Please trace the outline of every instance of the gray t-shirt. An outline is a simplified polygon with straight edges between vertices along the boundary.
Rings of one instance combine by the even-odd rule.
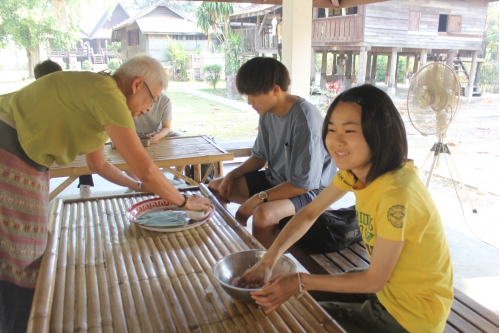
[[[269,112],[259,117],[259,130],[257,138],[252,150],[252,155],[267,162],[266,176],[272,185],[276,186],[286,181],[298,188],[309,190],[322,189],[330,183],[337,169],[332,159],[324,147],[322,140],[322,131],[323,117],[317,108],[299,96],[298,100],[286,115],[279,117]]]
[[[172,120],[172,104],[170,99],[162,92],[159,97],[158,103],[153,106],[150,111],[143,115],[134,118],[134,121],[137,133],[140,134],[158,133],[162,128],[162,122]]]

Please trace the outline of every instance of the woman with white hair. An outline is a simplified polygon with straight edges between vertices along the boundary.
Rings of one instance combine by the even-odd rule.
[[[161,92],[168,85],[168,77],[160,63],[149,56],[139,56],[128,60],[114,74],[83,72],[57,72],[44,76],[18,91],[0,96],[0,211],[0,332],[25,332],[31,305],[40,262],[47,243],[48,224],[49,168],[55,162],[60,165],[70,164],[78,155],[84,154],[88,165],[91,170],[111,182],[141,191],[150,191],[174,204],[189,210],[210,209],[209,199],[199,196],[188,198],[175,189],[146,153],[135,131],[133,118],[145,113],[156,103]],[[103,146],[109,137],[140,181],[131,178],[109,163],[104,159]]]

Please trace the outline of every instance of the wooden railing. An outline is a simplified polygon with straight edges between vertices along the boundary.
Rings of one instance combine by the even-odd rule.
[[[337,16],[333,17],[313,19],[312,26],[312,43],[345,42],[349,42],[362,41],[364,37],[363,16],[359,15]]]
[[[253,27],[251,28],[244,28],[236,30],[241,33],[242,38],[244,42],[244,48],[249,51],[254,51],[265,52],[265,50],[274,51],[278,50],[278,36],[272,36],[265,27],[262,29],[260,35],[259,33],[260,27]]]

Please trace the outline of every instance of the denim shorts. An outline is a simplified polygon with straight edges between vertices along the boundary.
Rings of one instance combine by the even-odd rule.
[[[266,178],[265,171],[259,170],[244,174],[249,192],[249,197],[259,193],[273,188],[270,181]],[[295,212],[297,212],[302,208],[311,202],[320,192],[317,188],[308,192],[298,196],[287,199],[291,201],[295,208]]]

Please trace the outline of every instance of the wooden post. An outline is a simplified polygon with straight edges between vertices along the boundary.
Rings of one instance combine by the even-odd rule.
[[[395,96],[396,92],[396,80],[397,60],[398,56],[396,48],[392,48],[391,56],[390,69],[389,81],[388,88],[388,93],[391,97]],[[388,66],[389,68],[389,63]]]
[[[377,58],[378,56],[377,52],[373,52],[372,57],[372,62],[371,75],[371,79],[370,84],[375,85],[376,83],[376,78],[377,62]]]
[[[417,55],[415,55],[414,58],[413,74],[414,75],[416,74],[419,68],[418,67]]]
[[[365,83],[370,83],[371,81],[371,60],[373,55],[371,51],[367,52],[367,57],[365,75]]]
[[[364,84],[365,82],[366,67],[367,61],[367,52],[365,48],[366,47],[362,47],[360,51],[360,60],[358,73],[357,78],[357,85],[359,86]]]
[[[408,84],[408,76],[409,60],[409,56],[406,56],[406,60],[405,73],[405,78],[404,80],[405,84]]]
[[[474,51],[473,54],[470,72],[469,75],[469,82],[468,86],[467,99],[468,103],[471,103],[472,99],[476,76],[477,62],[477,58],[479,51]]]
[[[356,55],[354,54],[353,53],[352,69],[352,77],[353,75],[356,79]]]
[[[324,50],[322,53],[322,59],[321,72],[320,85],[321,89],[325,89],[326,77],[327,61],[327,57],[328,51]]]
[[[420,59],[420,63],[421,67],[425,66],[427,61],[427,55],[428,51],[427,49],[423,49],[421,50]]]
[[[391,55],[388,55],[387,58],[386,76],[385,82],[387,86],[389,86],[390,78],[390,66],[392,59]]]
[[[345,85],[345,89],[350,89],[352,85],[352,80],[353,56],[353,52],[351,51],[347,51],[346,70]]]

